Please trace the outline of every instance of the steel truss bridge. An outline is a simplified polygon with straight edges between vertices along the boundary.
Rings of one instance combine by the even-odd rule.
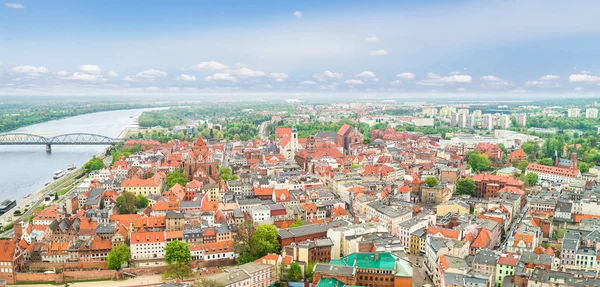
[[[125,139],[113,138],[95,134],[83,133],[74,133],[59,135],[52,137],[46,137],[38,135],[25,133],[8,133],[4,134],[0,134],[0,145],[46,145],[46,152],[51,152],[51,145],[115,145],[123,142]]]

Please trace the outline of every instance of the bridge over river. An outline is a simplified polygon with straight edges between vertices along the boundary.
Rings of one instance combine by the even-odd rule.
[[[59,135],[51,137],[46,137],[38,135],[26,133],[8,133],[4,134],[0,134],[0,145],[46,145],[46,152],[51,152],[51,145],[115,145],[126,141],[122,138],[113,138],[101,135],[86,133],[72,133]]]

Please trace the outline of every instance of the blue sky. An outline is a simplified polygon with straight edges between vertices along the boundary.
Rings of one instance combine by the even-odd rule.
[[[600,9],[600,1],[520,1],[252,1],[10,1],[0,5],[0,95],[179,95],[220,95],[224,97],[251,95],[280,95],[290,97],[320,94],[401,97],[419,96],[444,97],[509,96],[513,97],[594,96],[600,89],[600,21],[597,13]]]

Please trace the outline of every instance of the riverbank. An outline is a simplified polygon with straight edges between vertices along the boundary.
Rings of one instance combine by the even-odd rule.
[[[66,108],[63,110],[58,110],[59,115],[54,115],[51,113],[47,113],[45,117],[41,117],[39,112],[29,114],[16,112],[10,112],[10,117],[8,120],[18,117],[21,122],[7,127],[0,124],[0,134],[13,132],[28,126],[66,119],[78,116],[102,112],[113,111],[123,111],[128,110],[149,109],[147,110],[155,109],[177,107],[179,106],[165,106],[164,104],[156,105],[125,105],[123,104],[119,106],[109,106],[111,105],[101,106],[97,109],[89,108],[80,108],[82,109],[73,111]],[[3,123],[3,117],[8,117],[5,115],[0,117],[0,123]],[[0,114],[3,112],[0,109]]]
[[[106,154],[110,147],[102,148],[99,152],[97,147],[89,147],[96,150],[93,154],[86,156],[85,162],[81,161],[76,162],[78,166],[75,170],[68,172],[68,174],[56,180],[52,180],[48,182],[42,187],[38,188],[34,191],[27,194],[17,195],[14,192],[9,199],[17,201],[17,205],[6,213],[0,216],[0,225],[4,227],[18,220],[23,220],[32,215],[34,210],[43,204],[61,204],[70,194],[81,181],[83,170],[83,164],[94,156],[101,158],[106,158]],[[120,130],[116,138],[126,138],[131,132],[137,132],[139,127],[136,120],[143,111],[139,111],[136,113],[123,117],[128,123],[120,125]],[[56,156],[53,154],[47,154],[43,155],[42,150],[35,152],[39,154],[38,158],[34,159],[28,164],[37,164],[37,161],[45,161]],[[14,173],[20,178],[27,177],[29,173],[37,171],[28,168],[27,171]],[[54,201],[54,196],[51,196],[50,201],[45,200],[45,196],[60,192],[58,201]],[[5,237],[10,237],[14,234],[12,230],[7,230],[7,232],[3,232],[0,236]],[[10,180],[14,180],[14,177],[7,177],[6,181],[10,184]],[[113,161],[107,157],[105,164],[109,164]],[[60,157],[65,152],[59,149],[58,156]],[[14,216],[14,211],[21,211],[17,216]],[[18,158],[22,155],[19,152],[15,154]],[[25,155],[30,154],[30,151],[22,154]],[[2,158],[2,152],[0,152],[0,158]],[[66,169],[66,165],[61,169]],[[116,135],[115,131],[112,135]]]

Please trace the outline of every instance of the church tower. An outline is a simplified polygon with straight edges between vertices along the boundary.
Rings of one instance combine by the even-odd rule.
[[[576,143],[574,143],[574,148],[571,157],[571,168],[574,169],[578,169],[577,154],[576,147]]]
[[[297,130],[295,124],[292,128],[291,134],[290,147],[291,152],[290,154],[292,159],[296,157],[295,156],[296,153],[299,149],[298,139],[298,135]]]

